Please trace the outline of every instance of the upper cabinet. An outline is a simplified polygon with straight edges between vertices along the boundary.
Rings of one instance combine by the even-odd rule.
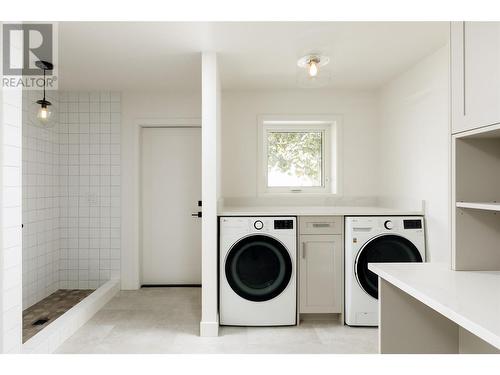
[[[450,39],[451,45],[451,82],[452,132],[456,133],[484,126],[500,123],[500,22],[452,22]]]

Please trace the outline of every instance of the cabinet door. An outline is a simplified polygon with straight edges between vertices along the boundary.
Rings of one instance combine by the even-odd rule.
[[[342,309],[343,272],[342,261],[342,235],[302,235],[300,238],[300,297],[300,313],[341,313]]]
[[[493,124],[500,123],[500,22],[452,22],[451,27],[451,92],[452,114],[452,132],[455,133]]]

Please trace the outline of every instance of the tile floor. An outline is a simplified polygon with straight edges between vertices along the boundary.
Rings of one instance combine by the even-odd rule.
[[[92,293],[95,290],[60,289],[33,305],[23,311],[23,343],[25,342],[75,305]],[[34,321],[45,319],[48,321],[43,324],[33,325]]]
[[[316,321],[308,320],[295,327],[220,327],[220,337],[210,338],[198,337],[201,306],[201,290],[197,288],[148,288],[135,291],[122,291],[59,348],[57,353],[271,353],[377,353],[377,328],[352,328],[341,325],[335,321]]]

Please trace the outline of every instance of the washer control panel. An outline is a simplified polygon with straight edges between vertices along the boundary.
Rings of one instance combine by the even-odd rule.
[[[403,222],[404,229],[422,229],[422,220],[420,219],[404,219]]]
[[[261,233],[270,235],[274,232],[279,232],[280,235],[296,235],[296,217],[268,217],[264,216],[242,217],[235,216],[233,217],[219,217],[221,238],[225,235],[229,235],[233,236],[238,235],[244,235],[247,233]]]
[[[385,229],[390,230],[394,228],[394,224],[393,223],[391,220],[386,220],[384,223],[384,225]]]

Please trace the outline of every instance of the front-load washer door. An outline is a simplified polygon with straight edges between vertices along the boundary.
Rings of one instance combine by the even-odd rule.
[[[274,238],[264,235],[252,235],[239,240],[229,251],[225,263],[225,275],[228,283],[234,292],[244,299],[257,302],[268,301],[278,296],[285,290],[289,283],[292,275],[293,269],[292,260],[289,253],[283,244]]]
[[[357,256],[355,266],[354,265],[357,281],[362,289],[373,298],[378,299],[378,276],[368,269],[368,263],[375,263],[404,262],[422,262],[422,256],[414,244],[404,237],[396,235],[382,235],[369,240],[360,250]]]

